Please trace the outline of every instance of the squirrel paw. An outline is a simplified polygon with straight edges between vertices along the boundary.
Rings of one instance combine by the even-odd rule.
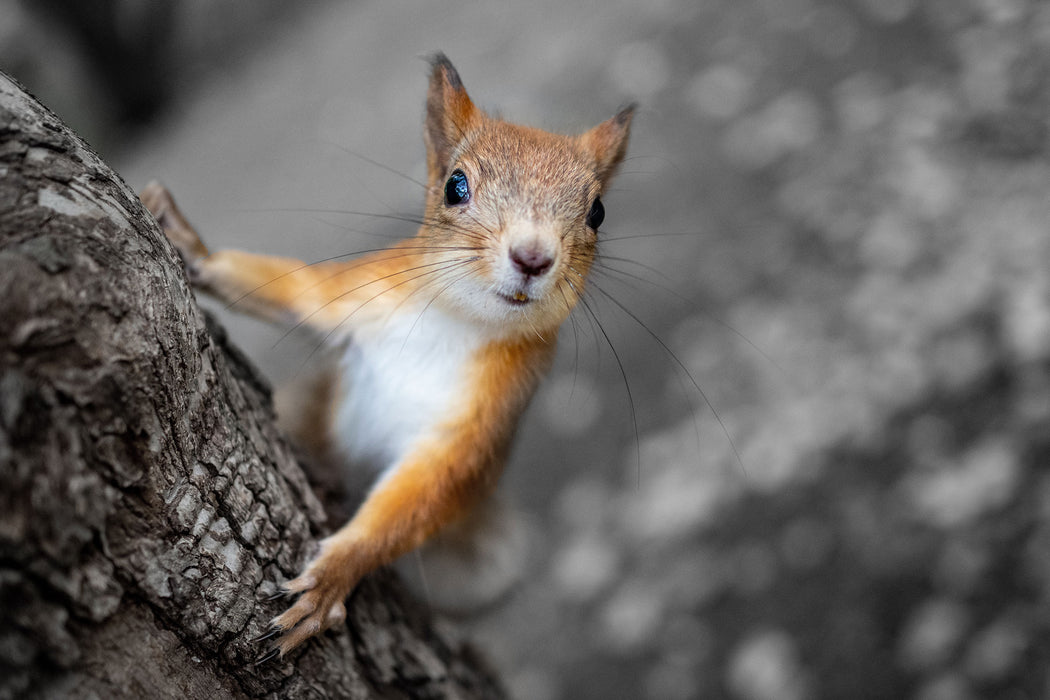
[[[195,263],[210,253],[193,227],[189,223],[178,208],[170,192],[157,181],[151,181],[140,193],[140,199],[157,221],[165,235],[177,249],[189,274],[194,271]]]
[[[289,594],[299,593],[299,597],[289,609],[271,621],[271,629],[280,634],[274,646],[282,657],[312,637],[344,622],[347,614],[344,601],[353,587],[353,582],[338,573],[338,569],[326,567],[321,559],[309,566],[303,574],[285,584],[284,591]]]

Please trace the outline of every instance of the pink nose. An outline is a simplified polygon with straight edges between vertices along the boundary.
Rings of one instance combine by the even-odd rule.
[[[509,255],[516,268],[526,276],[540,276],[550,269],[554,261],[553,257],[547,252],[531,246],[511,248]]]

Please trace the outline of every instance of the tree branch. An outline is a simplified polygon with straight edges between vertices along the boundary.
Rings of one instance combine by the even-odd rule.
[[[276,429],[267,385],[198,308],[182,274],[177,256],[131,190],[86,145],[12,80],[0,74],[0,606],[0,696],[86,697],[494,697],[502,694],[497,682],[474,653],[449,630],[441,631],[388,573],[368,578],[350,600],[347,631],[328,635],[286,660],[254,666],[261,649],[251,642],[285,603],[266,601],[279,583],[296,575],[317,537],[325,533],[324,513],[285,440]]]

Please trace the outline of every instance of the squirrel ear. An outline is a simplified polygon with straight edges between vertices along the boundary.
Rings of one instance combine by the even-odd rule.
[[[483,115],[470,99],[455,68],[443,53],[437,53],[431,59],[431,73],[427,97],[424,137],[427,151],[428,177],[434,183],[442,177],[449,164],[452,153],[464,135]]]
[[[622,161],[626,153],[632,119],[636,105],[632,103],[619,111],[616,115],[581,135],[579,140],[584,149],[593,156],[596,166],[596,173],[603,186],[611,178],[617,167]]]

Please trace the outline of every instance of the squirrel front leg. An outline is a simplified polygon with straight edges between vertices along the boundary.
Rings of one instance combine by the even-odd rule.
[[[493,343],[478,352],[471,375],[469,395],[464,397],[454,415],[421,438],[406,456],[380,479],[349,523],[323,542],[319,555],[305,567],[304,573],[284,586],[288,592],[301,594],[298,600],[284,613],[273,620],[274,629],[282,633],[275,646],[282,656],[318,633],[342,622],[346,615],[344,601],[363,576],[418,547],[439,530],[461,518],[491,492],[501,472],[518,418],[551,358],[554,346],[534,337],[526,341]]]
[[[188,278],[197,287],[229,305],[267,320],[286,323],[304,323],[325,330],[337,327],[351,315],[374,299],[381,297],[395,284],[383,281],[395,278],[398,265],[409,266],[406,253],[391,252],[346,262],[308,264],[296,259],[254,254],[236,250],[210,251],[176,205],[171,193],[157,182],[152,182],[140,193],[140,198],[157,220],[166,236],[175,246],[183,260]],[[384,307],[381,301],[374,308]]]
[[[305,569],[301,575],[284,585],[285,591],[302,594],[291,607],[273,620],[274,627],[284,632],[276,644],[282,656],[316,634],[343,622],[346,616],[345,600],[363,576],[418,547],[437,531],[460,517],[491,489],[501,468],[500,464],[466,453],[470,447],[434,444],[418,450],[375,488],[352,519],[333,535],[322,541],[320,553]]]

